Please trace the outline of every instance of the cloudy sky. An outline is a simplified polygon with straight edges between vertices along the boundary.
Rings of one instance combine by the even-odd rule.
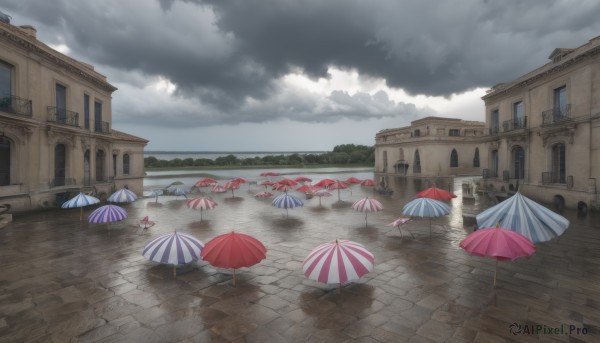
[[[378,130],[409,125],[412,120],[432,115],[484,121],[484,105],[480,98],[493,84],[509,81],[547,62],[547,58],[555,47],[576,47],[600,34],[600,2],[596,0],[506,0],[502,1],[476,0],[211,0],[0,0],[0,11],[10,15],[14,25],[32,24],[38,31],[38,39],[72,57],[91,64],[119,89],[113,95],[113,128],[150,139],[147,150],[279,151],[331,150],[335,145],[349,143],[371,145]]]

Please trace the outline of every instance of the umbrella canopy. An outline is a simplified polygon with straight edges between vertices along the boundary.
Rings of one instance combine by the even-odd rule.
[[[328,178],[321,180],[315,184],[315,186],[322,187],[326,187],[332,184],[333,183],[335,183],[335,181],[331,179],[326,179]]]
[[[295,189],[296,191],[306,193],[306,192],[311,193],[318,189],[317,188],[313,186],[309,185],[303,185]]]
[[[227,182],[222,186],[226,189],[231,190],[232,194],[232,198],[235,197],[234,192],[235,189],[239,189],[240,187],[240,183],[234,180]]]
[[[555,213],[543,206],[517,192],[515,195],[488,209],[477,215],[476,219],[478,227],[493,227],[498,224],[502,227],[506,227],[523,235],[536,244],[542,242],[548,241],[561,235],[565,232],[570,223],[568,219],[560,215]]]
[[[303,263],[303,272],[308,278],[322,283],[331,284],[337,283],[341,288],[341,284],[350,281],[357,280],[372,270],[374,266],[374,258],[373,254],[366,250],[361,244],[346,240],[337,240],[322,244],[309,253]]]
[[[245,178],[239,177],[237,178],[232,180],[233,182],[237,182],[238,184],[247,183],[247,180]]]
[[[270,197],[274,195],[273,194],[269,192],[263,192],[256,194],[255,197],[264,198]]]
[[[387,226],[391,226],[396,227],[398,228],[401,234],[402,239],[403,237],[402,231],[400,227],[411,220],[410,218],[405,218],[401,217],[399,218],[398,218],[391,223],[387,224]],[[412,233],[408,232],[411,234],[412,237]]]
[[[230,268],[234,269],[233,283],[235,287],[235,269],[243,267],[249,267],[254,265],[266,258],[266,249],[262,243],[253,237],[242,233],[231,232],[231,233],[220,235],[207,242],[201,253],[201,258],[216,267],[223,268]]]
[[[208,184],[213,185],[218,183],[217,180],[210,178],[204,178],[196,182],[195,186],[199,186],[199,184]]]
[[[301,176],[294,178],[294,181],[299,182],[312,182],[312,179],[302,176]]]
[[[373,187],[376,186],[376,182],[374,180],[370,179],[366,179],[361,182],[361,186],[369,187]]]
[[[123,188],[119,190],[110,195],[107,199],[108,202],[121,203],[128,203],[133,202],[138,199],[137,195],[133,192],[125,188]]]
[[[191,236],[185,234],[177,233],[176,231],[173,233],[164,234],[154,239],[146,245],[143,251],[142,255],[152,261],[164,264],[174,264],[173,268],[174,276],[176,276],[176,270],[175,266],[185,264],[199,259],[200,254],[204,246],[202,242]]]
[[[163,194],[164,191],[161,189],[154,189],[156,190],[146,191],[142,194],[146,197],[155,197],[155,202],[157,203],[159,194],[160,195],[164,195]]]
[[[332,194],[326,190],[323,189],[319,190],[318,190],[313,194],[319,197],[319,206],[321,206],[321,198],[324,197],[328,197],[332,196]]]
[[[187,203],[187,207],[192,209],[199,210],[200,210],[201,214],[201,222],[202,220],[202,214],[203,210],[207,210],[215,208],[218,204],[214,201],[210,199],[205,197],[200,197],[202,198],[197,198],[188,200]]]
[[[338,180],[334,180],[334,182],[326,186],[328,190],[338,190],[338,201],[340,201],[340,189],[344,189],[348,188],[348,184],[344,182]]]
[[[289,215],[288,210],[290,208],[301,207],[304,205],[303,201],[292,195],[285,193],[278,196],[273,200],[272,205],[278,208],[285,208],[286,210],[286,215]]]
[[[227,189],[220,185],[215,185],[211,190],[211,192],[218,193],[223,193],[227,192]]]
[[[108,223],[110,228],[110,223],[119,221],[124,220],[127,216],[127,211],[119,206],[113,205],[105,205],[100,207],[91,213],[88,218],[88,222],[94,224],[104,223]]]
[[[176,181],[172,182],[170,185],[169,183],[169,187],[173,186],[184,185],[184,183],[180,181]]]
[[[187,198],[187,193],[188,195],[189,191],[185,189],[180,187],[170,186],[167,190],[172,194],[178,197],[178,196],[182,196],[186,198]]]
[[[149,217],[150,216],[146,216],[140,220],[139,223],[140,227],[144,226],[143,227],[143,229],[147,229],[152,227],[156,224],[155,222],[150,220]]]
[[[260,176],[278,176],[281,174],[277,172],[272,172],[268,171],[270,172],[262,172],[261,171]]]
[[[365,212],[365,226],[367,226],[367,216],[368,212],[375,212],[382,211],[383,209],[383,205],[378,200],[370,198],[365,198],[357,201],[351,206],[355,211],[364,212]]]
[[[357,184],[362,182],[363,181],[355,177],[351,177],[344,181],[349,184]]]
[[[497,270],[497,260],[514,260],[523,257],[529,256],[535,252],[535,248],[531,241],[526,237],[516,232],[507,229],[495,227],[497,228],[487,228],[478,230],[470,234],[460,243],[460,247],[471,254],[477,256],[488,257],[496,259],[496,270]],[[496,284],[496,271],[494,273],[494,287]]]
[[[99,203],[100,201],[99,199],[92,196],[87,195],[81,192],[78,195],[69,200],[62,204],[61,208],[80,208],[80,220],[84,219],[83,218],[83,207],[88,206]]]
[[[444,203],[440,201],[428,198],[416,198],[405,205],[402,210],[403,214],[415,217],[429,218],[430,226],[430,236],[431,234],[431,218],[434,218],[449,214],[451,210],[449,206]]]
[[[415,198],[422,198],[424,197],[433,199],[438,200],[447,201],[457,197],[456,195],[452,193],[436,187],[435,184],[433,186],[420,192],[416,194]]]
[[[294,186],[298,184],[299,183],[295,181],[290,179],[283,179],[279,181],[277,181],[277,184],[288,186]]]

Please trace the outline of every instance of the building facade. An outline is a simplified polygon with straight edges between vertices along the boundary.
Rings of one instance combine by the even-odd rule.
[[[483,98],[486,110],[486,125],[490,139],[485,148],[488,157],[483,172],[486,189],[508,191],[518,189],[524,194],[540,201],[573,208],[597,208],[600,200],[597,190],[597,182],[600,177],[600,37],[596,37],[585,44],[575,49],[555,49],[549,57],[550,62],[509,83],[495,85]]]
[[[436,117],[427,117],[411,122],[411,126],[382,130],[376,134],[375,155],[375,172],[388,175],[420,177],[431,177],[461,175],[482,175],[482,161],[488,160],[484,142],[485,123],[474,121],[466,121],[459,119]]]
[[[20,211],[55,206],[63,196],[79,191],[94,193],[101,198],[117,189],[125,186],[140,195],[143,187],[143,150],[147,140],[112,129],[112,116],[111,95],[116,89],[92,66],[66,56],[37,40],[35,28],[28,26],[14,26],[5,17],[0,23],[0,204],[11,204],[13,211]]]

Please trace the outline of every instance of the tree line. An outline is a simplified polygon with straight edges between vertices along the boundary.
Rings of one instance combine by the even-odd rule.
[[[144,158],[144,167],[149,168],[187,167],[225,166],[229,167],[236,166],[273,166],[282,165],[293,166],[316,165],[330,164],[343,165],[353,164],[368,165],[373,165],[375,158],[374,154],[375,148],[363,145],[345,144],[335,146],[333,151],[320,154],[300,154],[296,153],[288,155],[268,155],[263,157],[243,158],[239,158],[232,154],[214,159],[201,158],[199,159],[188,158],[184,159],[177,158],[170,160],[162,160],[152,156]]]

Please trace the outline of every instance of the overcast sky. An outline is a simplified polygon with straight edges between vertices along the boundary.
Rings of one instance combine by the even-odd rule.
[[[548,62],[547,58],[555,47],[575,48],[600,34],[600,0],[514,0],[492,1],[478,0],[352,0],[212,0],[0,0],[0,11],[10,15],[14,25],[32,24],[38,31],[38,39],[69,56],[92,65],[119,89],[113,94],[113,128],[149,139],[148,150],[278,151],[331,150],[335,145],[347,143],[373,145],[375,135],[380,129],[407,126],[413,120],[431,115],[484,121],[484,104],[480,98],[493,84],[509,81]]]

